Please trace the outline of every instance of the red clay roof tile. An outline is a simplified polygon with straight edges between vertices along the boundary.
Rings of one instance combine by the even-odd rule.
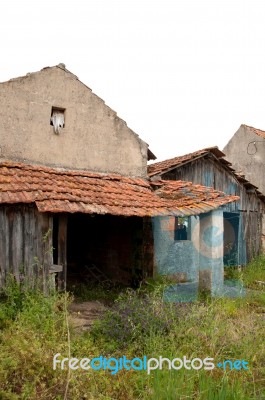
[[[160,175],[158,174],[164,173],[169,170],[184,163],[185,163],[202,156],[210,152],[216,155],[217,158],[222,157],[226,154],[220,151],[218,147],[217,146],[215,147],[211,147],[196,151],[192,153],[184,154],[186,155],[176,157],[159,162],[158,162],[148,165],[148,172],[149,176]]]
[[[76,213],[74,212],[132,216],[179,215],[190,215],[209,211],[230,202],[238,200],[237,196],[230,196],[218,191],[188,182],[176,181],[156,181],[150,183],[144,179],[125,177],[113,174],[99,174],[82,171],[65,170],[34,165],[10,162],[1,162],[0,167],[0,203],[35,203],[40,212],[58,212]]]
[[[198,151],[181,156],[155,163],[148,166],[148,173],[151,178],[156,179],[155,176],[159,177],[164,174],[176,168],[180,167],[184,164],[192,161],[200,157],[203,157],[210,153],[210,154],[214,155],[222,167],[224,168],[232,175],[242,184],[245,186],[248,186],[254,189],[258,197],[265,203],[265,195],[259,191],[257,187],[245,179],[244,175],[235,171],[231,163],[224,158],[225,154],[216,147],[210,147]],[[248,127],[245,125],[248,128],[258,131],[254,128]],[[259,131],[264,133],[264,139],[265,137],[265,132]]]
[[[242,126],[250,130],[254,133],[263,138],[265,138],[265,131],[259,129],[243,124]]]

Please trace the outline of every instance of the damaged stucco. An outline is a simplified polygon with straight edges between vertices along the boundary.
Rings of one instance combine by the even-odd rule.
[[[175,240],[174,234],[175,224],[175,217],[153,217],[154,249],[155,268],[157,274],[166,276],[172,280],[172,282],[179,283],[176,287],[176,291],[181,289],[185,293],[185,287],[190,292],[191,288],[187,283],[195,285],[192,290],[204,290],[209,291],[212,295],[216,295],[222,292],[224,279],[223,250],[223,234],[224,230],[223,223],[223,210],[219,209],[196,216],[190,217],[190,240]]]
[[[67,168],[83,169],[100,172],[114,172],[129,176],[146,177],[148,145],[137,136],[115,112],[109,107],[74,75],[68,71],[60,64],[59,66],[48,68],[0,84],[0,160],[9,160],[42,164],[52,166],[60,166]],[[52,108],[62,110],[64,114],[64,127],[56,131],[51,124]]]
[[[244,174],[249,181],[253,184],[256,185],[263,194],[265,193],[265,181],[264,177],[265,159],[265,132],[242,124],[240,127],[226,145],[223,150],[228,160],[232,163],[234,168]]]

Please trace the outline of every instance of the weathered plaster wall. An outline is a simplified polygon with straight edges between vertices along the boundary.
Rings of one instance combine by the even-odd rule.
[[[229,141],[223,150],[226,155],[226,157],[233,165],[235,169],[242,172],[250,182],[257,186],[262,193],[265,194],[265,139],[257,135],[253,132],[246,125],[241,125],[239,129]],[[262,242],[263,251],[265,251],[265,215],[263,215],[262,229],[263,237],[263,244]]]
[[[226,157],[233,165],[237,171],[242,171],[243,173],[250,182],[258,187],[261,192],[265,194],[265,179],[264,175],[265,167],[265,139],[258,136],[244,125],[242,125],[230,140],[224,148],[223,151],[226,155]],[[255,141],[257,144],[250,143]]]
[[[198,222],[198,218],[191,217],[191,240],[179,240],[181,241],[174,240],[175,217],[166,217],[153,217],[154,247],[154,256],[156,273],[160,275],[169,275],[173,281],[198,281],[198,272],[199,260],[197,248],[199,239],[197,233],[192,233],[199,230],[195,229],[195,227]]]
[[[148,146],[134,132],[129,129],[124,121],[97,96],[71,73],[59,67],[52,67],[0,84],[0,160],[5,159],[32,162],[55,166],[105,172],[115,172],[125,175],[146,177],[147,151]],[[61,129],[59,134],[55,134],[50,122],[52,106],[65,109],[65,127]]]
[[[174,240],[174,217],[153,217],[154,244],[154,249],[156,273],[160,275],[166,275],[176,282],[188,282],[199,283],[199,289],[210,291],[212,295],[222,293],[224,276],[223,255],[223,211],[220,209],[195,217],[191,217],[191,240],[178,241]],[[184,286],[182,290],[186,291]],[[179,286],[176,290],[180,290]],[[187,291],[190,291],[188,286]],[[196,293],[194,288],[193,293]]]

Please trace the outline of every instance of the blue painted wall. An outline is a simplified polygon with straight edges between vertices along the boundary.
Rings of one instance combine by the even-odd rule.
[[[193,237],[194,233],[194,226],[198,223],[196,217],[190,217],[191,233],[191,240],[174,240],[174,235],[175,217],[166,217],[153,217],[152,219],[154,238],[155,268],[158,275],[172,275],[180,273],[187,273],[187,281],[198,281],[199,254],[193,242],[195,241]]]
[[[169,275],[173,276],[185,272],[187,281],[192,282],[198,282],[200,273],[202,273],[208,287],[212,294],[218,294],[223,288],[223,210],[220,209],[197,216],[190,217],[191,235],[191,240],[174,240],[175,217],[152,217],[154,240],[155,269],[157,274],[162,275]]]

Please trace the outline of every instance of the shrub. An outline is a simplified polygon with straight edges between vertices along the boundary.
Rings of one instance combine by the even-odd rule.
[[[9,322],[0,333],[0,352],[1,356],[0,369],[0,399],[34,399],[38,398],[38,390],[44,394],[40,398],[49,400],[62,397],[56,397],[59,392],[63,393],[66,376],[60,376],[59,371],[53,371],[52,366],[52,356],[58,352],[63,354],[67,354],[68,343],[67,340],[67,332],[65,318],[65,310],[69,300],[69,295],[54,293],[49,296],[45,296],[42,292],[37,290],[25,291],[16,287],[11,290],[10,286],[5,290],[6,296],[2,304],[8,310],[12,309],[12,305],[16,310]]]
[[[121,347],[129,342],[145,337],[151,334],[163,334],[168,333],[173,325],[176,324],[178,318],[175,305],[163,302],[162,296],[158,296],[155,292],[148,294],[144,293],[140,294],[136,291],[131,290],[127,290],[127,292],[120,295],[118,299],[115,301],[114,305],[105,315],[103,319],[96,324],[93,329],[92,334],[96,335],[101,334],[106,337],[118,342]]]

